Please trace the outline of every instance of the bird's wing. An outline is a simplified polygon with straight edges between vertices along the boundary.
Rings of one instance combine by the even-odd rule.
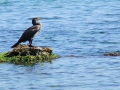
[[[25,31],[22,35],[20,39],[18,40],[22,42],[23,42],[28,40],[34,37],[34,36],[40,29],[41,28],[37,25],[29,27],[26,31],[25,29]]]
[[[27,35],[32,34],[33,35],[34,34],[40,30],[40,28],[36,25],[34,26],[32,26],[26,30],[25,30],[24,34],[29,34]]]

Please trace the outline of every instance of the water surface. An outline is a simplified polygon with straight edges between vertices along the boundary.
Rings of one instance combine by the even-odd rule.
[[[44,18],[40,21],[43,26],[41,32],[34,38],[33,44],[39,46],[50,46],[56,54],[62,55],[62,58],[57,59],[51,63],[40,64],[30,67],[18,65],[8,64],[0,64],[0,89],[3,90],[120,90],[120,57],[107,57],[103,56],[104,53],[109,52],[120,51],[120,37],[119,33],[120,25],[120,1],[118,0],[71,0],[67,1],[61,0],[36,0],[32,1],[26,0],[1,0],[0,3],[0,52],[5,52],[12,49],[10,47],[19,39],[21,35],[27,28],[31,26],[31,18],[36,17],[40,17]],[[65,57],[69,55],[74,55],[79,57]]]

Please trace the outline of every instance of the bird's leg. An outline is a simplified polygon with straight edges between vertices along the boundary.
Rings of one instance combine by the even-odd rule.
[[[30,39],[29,42],[29,46],[32,47],[33,47],[32,44],[33,39]]]

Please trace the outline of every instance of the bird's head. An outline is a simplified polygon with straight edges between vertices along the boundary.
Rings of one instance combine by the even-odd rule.
[[[31,20],[36,21],[40,20],[40,18],[34,18]]]
[[[32,24],[35,25],[39,25],[39,22],[36,22],[42,18],[33,18],[32,20]]]

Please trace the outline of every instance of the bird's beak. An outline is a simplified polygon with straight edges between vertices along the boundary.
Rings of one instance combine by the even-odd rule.
[[[39,17],[38,20],[45,19],[43,17]]]
[[[37,19],[36,17],[36,21],[43,19],[42,17],[38,17]]]
[[[41,19],[39,18],[37,18],[37,21]]]

